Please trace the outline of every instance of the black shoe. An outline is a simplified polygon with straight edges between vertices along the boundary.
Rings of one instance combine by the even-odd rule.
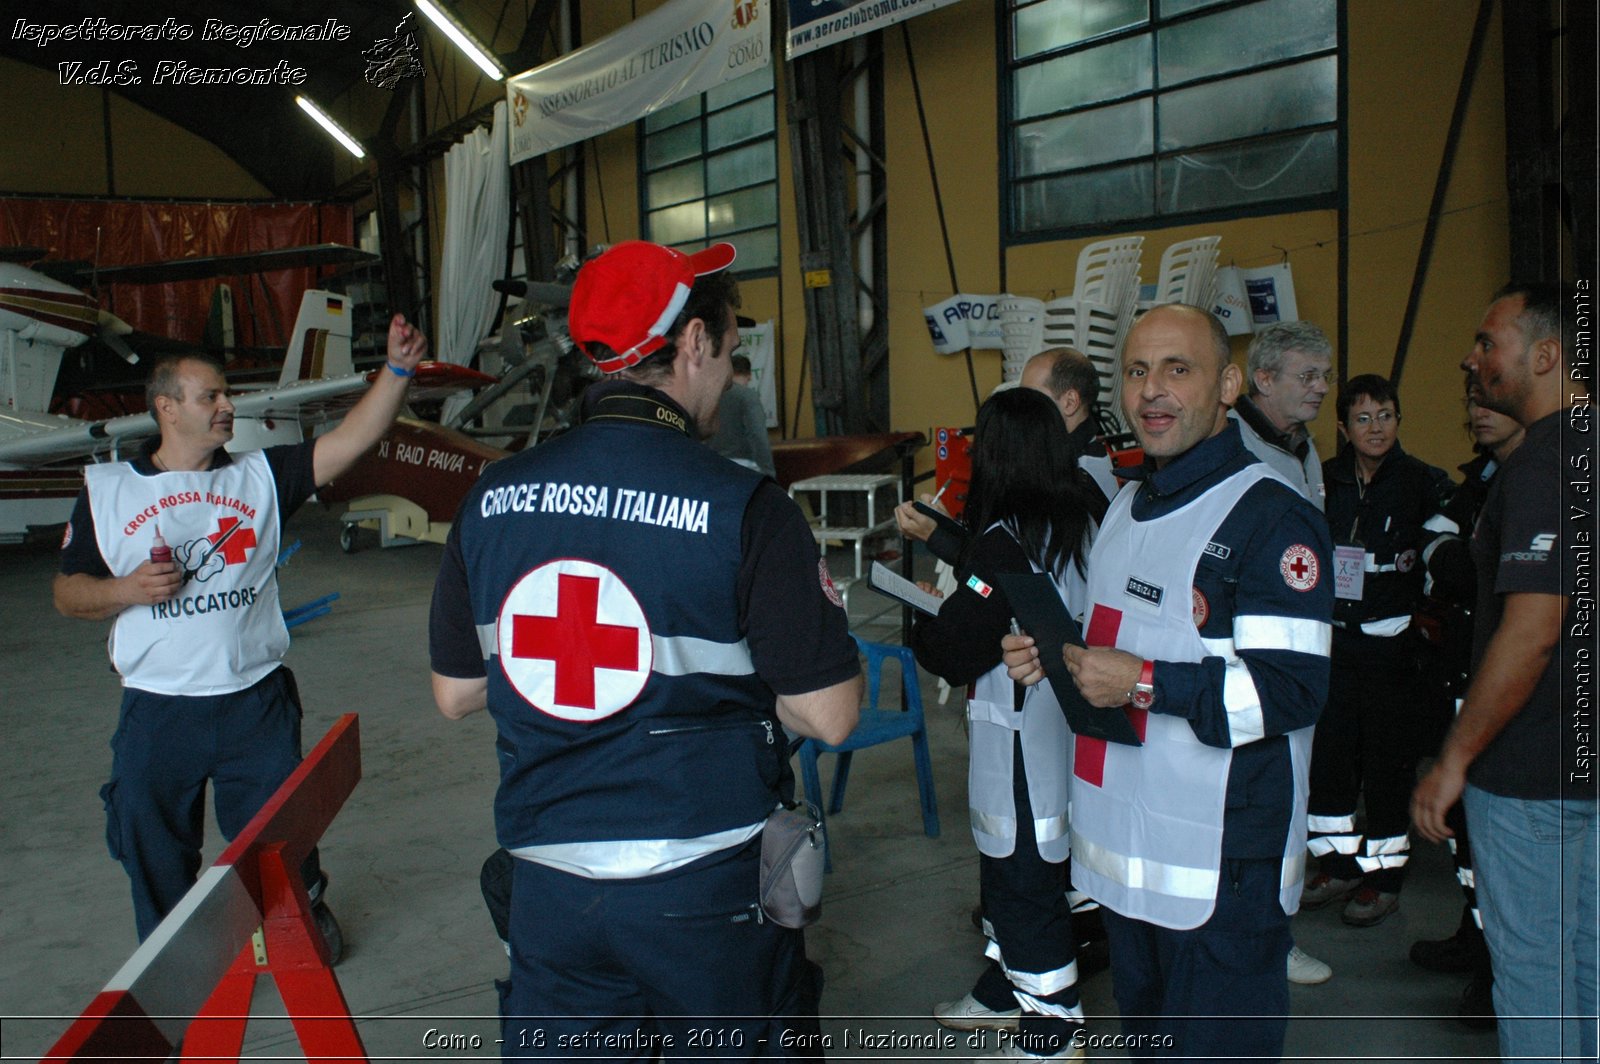
[[[1109,946],[1106,939],[1100,938],[1081,942],[1076,949],[1076,960],[1078,967],[1078,978],[1080,982],[1110,968]]]
[[[1493,975],[1480,971],[1474,975],[1463,991],[1457,1010],[1459,1020],[1463,1025],[1475,1030],[1494,1030],[1498,1024],[1492,998]]]
[[[1472,972],[1481,967],[1486,955],[1481,936],[1471,937],[1459,930],[1449,938],[1437,940],[1420,940],[1412,944],[1409,953],[1410,960],[1421,968],[1440,973],[1465,973]]]
[[[328,950],[330,967],[339,965],[344,953],[344,941],[340,925],[326,904],[319,901],[312,907],[312,913],[317,930],[322,936]]]

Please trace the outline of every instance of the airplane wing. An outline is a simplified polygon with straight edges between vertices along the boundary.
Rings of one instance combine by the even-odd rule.
[[[157,433],[155,422],[148,412],[94,422],[59,416],[7,412],[0,415],[0,469],[33,467],[79,459],[87,460],[124,449],[124,445]],[[368,383],[364,374],[351,374],[331,379],[300,381],[262,391],[243,394],[234,399],[236,417],[293,419],[301,415],[302,409],[364,391]]]
[[[95,267],[78,263],[71,276],[75,283],[87,284],[94,280],[101,284],[121,283],[160,284],[288,269],[380,262],[380,256],[344,245],[323,244],[204,257],[193,257],[124,265]]]

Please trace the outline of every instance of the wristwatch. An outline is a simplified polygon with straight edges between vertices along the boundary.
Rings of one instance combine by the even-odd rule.
[[[1144,660],[1138,680],[1130,692],[1128,701],[1137,709],[1146,710],[1152,706],[1154,701],[1154,662],[1150,660]]]

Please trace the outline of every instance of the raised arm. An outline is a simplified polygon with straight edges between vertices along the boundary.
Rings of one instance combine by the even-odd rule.
[[[401,315],[395,314],[388,329],[387,365],[367,392],[337,427],[316,440],[312,468],[319,488],[337,478],[378,441],[394,421],[402,406],[411,377],[419,363],[428,356],[429,344],[425,336]]]

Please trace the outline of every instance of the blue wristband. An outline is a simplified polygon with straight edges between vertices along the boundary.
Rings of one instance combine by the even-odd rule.
[[[386,363],[388,370],[398,377],[410,379],[415,376],[415,369],[406,370],[400,367],[391,361]]]

